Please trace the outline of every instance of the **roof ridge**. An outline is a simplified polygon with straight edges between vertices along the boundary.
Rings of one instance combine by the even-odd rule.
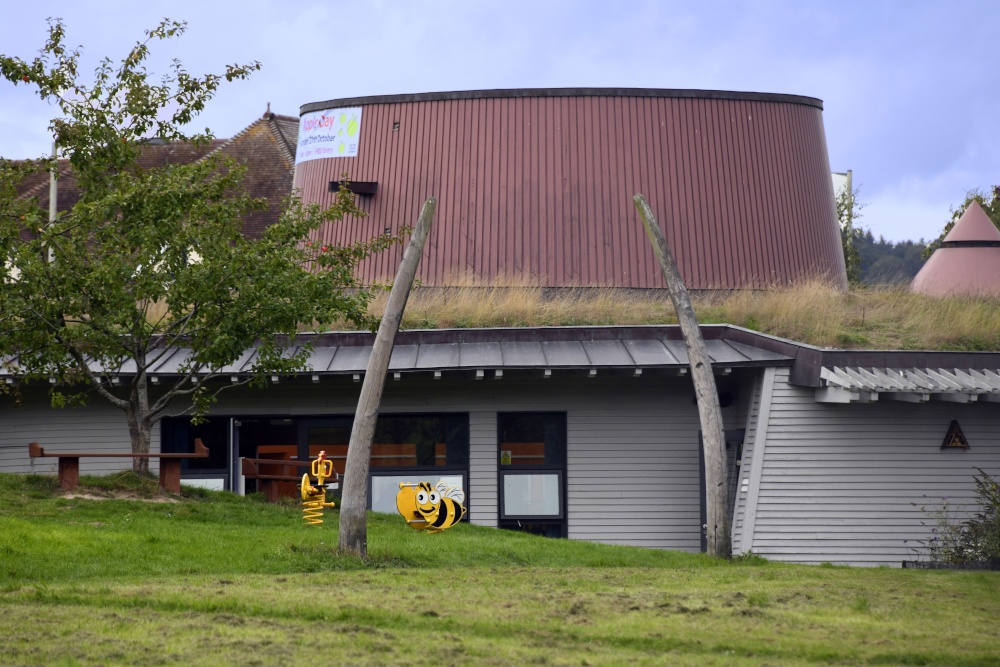
[[[210,157],[226,148],[235,142],[235,140],[249,133],[252,128],[259,123],[263,122],[266,119],[259,118],[228,139],[224,140],[220,144],[200,158],[192,163],[193,164],[204,162]]]
[[[295,121],[299,120],[291,117],[277,115],[272,113],[268,118],[268,122],[272,128],[272,132],[276,133],[279,140],[279,146],[284,156],[288,160],[289,168],[294,168],[295,162],[295,147],[293,147],[289,139],[281,129],[280,125],[274,121],[278,119],[290,121]]]
[[[50,185],[50,179],[44,179],[18,196],[18,199],[25,199],[42,194]],[[69,168],[69,160],[59,160],[57,164],[59,164],[59,168],[57,172],[57,178],[74,176]]]

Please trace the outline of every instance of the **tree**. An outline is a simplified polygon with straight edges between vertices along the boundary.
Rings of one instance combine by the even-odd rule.
[[[840,225],[844,257],[848,280],[853,285],[859,284],[862,278],[861,265],[861,259],[859,254],[858,245],[865,232],[854,224],[857,219],[861,217],[860,210],[865,206],[856,200],[860,189],[853,187],[849,177],[847,183],[838,193],[835,200],[837,216]]]
[[[857,237],[856,245],[860,258],[862,283],[866,285],[885,285],[889,284],[908,285],[923,266],[925,260],[920,256],[926,245],[925,240],[892,242],[880,237],[876,240],[870,230]]]
[[[222,75],[190,76],[177,60],[159,83],[152,83],[144,64],[152,42],[182,35],[186,24],[164,19],[116,65],[104,58],[89,85],[78,80],[79,49],[66,48],[62,23],[50,21],[49,37],[39,56],[31,62],[0,55],[0,74],[11,83],[33,85],[42,99],[55,102],[63,115],[50,123],[60,155],[67,158],[81,194],[74,207],[50,220],[35,200],[18,197],[15,183],[33,173],[56,168],[55,157],[18,162],[0,160],[0,256],[8,267],[0,282],[0,354],[24,380],[51,378],[53,406],[79,404],[96,394],[126,413],[133,453],[148,453],[153,425],[173,405],[181,402],[181,411],[203,415],[219,391],[234,385],[215,381],[221,370],[254,345],[257,351],[247,382],[262,382],[266,374],[296,371],[305,366],[308,349],[290,356],[287,348],[300,326],[343,319],[371,328],[366,309],[369,294],[354,280],[355,263],[390,243],[388,236],[350,247],[326,247],[303,242],[309,232],[326,221],[358,213],[345,189],[332,207],[324,211],[290,197],[281,219],[256,240],[241,235],[242,216],[264,205],[241,191],[242,166],[218,158],[152,169],[141,168],[138,159],[148,139],[202,142],[210,138],[209,131],[188,135],[185,128],[225,82],[247,78],[260,64],[230,65]],[[150,388],[149,371],[176,347],[189,350],[174,381]]]
[[[994,185],[989,196],[981,190],[977,188],[967,191],[965,199],[959,207],[950,209],[951,216],[939,237],[927,245],[923,252],[924,259],[928,257],[941,245],[944,238],[951,230],[964,213],[972,201],[977,201],[997,228],[1000,229],[1000,185]]]

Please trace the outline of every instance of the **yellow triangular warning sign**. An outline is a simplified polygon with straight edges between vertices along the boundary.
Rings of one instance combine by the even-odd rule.
[[[970,446],[964,434],[957,421],[953,419],[950,425],[941,447],[942,449],[949,448],[956,448],[969,449]]]

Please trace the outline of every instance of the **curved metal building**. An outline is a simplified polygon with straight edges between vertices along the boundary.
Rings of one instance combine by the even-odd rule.
[[[472,276],[485,282],[500,276],[531,279],[545,286],[617,286],[633,288],[666,287],[631,199],[635,193],[645,193],[663,228],[689,289],[764,287],[819,276],[847,286],[819,99],[799,96],[717,91],[642,89],[539,89],[453,92],[337,99],[302,106],[295,183],[306,201],[329,204],[342,174],[348,174],[367,218],[350,219],[320,230],[314,238],[327,243],[348,244],[414,223],[422,201],[432,196],[439,200],[435,224],[417,277],[426,285],[447,285]],[[395,248],[360,268],[366,281],[392,277],[402,252]]]

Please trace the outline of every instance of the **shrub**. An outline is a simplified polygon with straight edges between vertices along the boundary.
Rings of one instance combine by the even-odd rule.
[[[933,520],[932,537],[921,542],[927,555],[933,563],[960,565],[1000,559],[1000,483],[981,469],[977,468],[979,474],[974,477],[979,511],[964,519],[959,519],[959,514],[946,497],[938,508],[929,511],[924,505],[921,509]]]

